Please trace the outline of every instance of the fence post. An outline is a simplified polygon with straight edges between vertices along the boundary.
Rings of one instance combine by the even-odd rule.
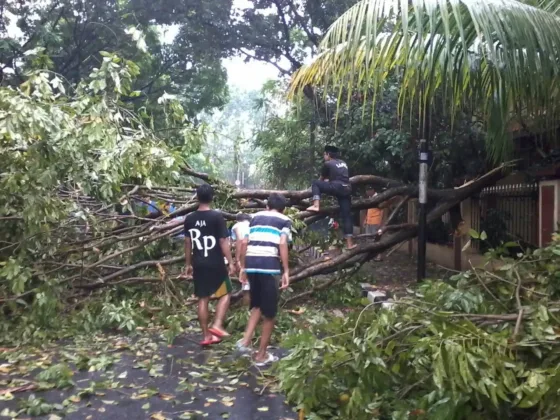
[[[559,207],[558,203],[559,199],[560,180],[548,180],[539,182],[539,246],[542,247],[551,242],[552,238],[552,234],[556,231],[559,220]]]
[[[417,213],[416,208],[416,204],[417,200],[416,199],[412,199],[408,201],[407,206],[407,223],[412,224],[413,224],[417,223],[417,219],[416,217]],[[415,251],[415,244],[416,240],[411,238],[408,242],[408,252],[410,256],[414,255]]]
[[[454,254],[454,269],[460,271],[463,269],[463,248],[468,242],[470,238],[469,231],[472,226],[472,217],[473,199],[472,197],[460,203],[461,221],[454,233],[454,240],[453,244]]]

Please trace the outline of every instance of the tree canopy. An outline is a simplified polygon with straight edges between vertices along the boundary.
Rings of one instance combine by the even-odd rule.
[[[165,7],[157,2],[98,0],[87,2],[79,0],[58,0],[23,2],[9,0],[2,6],[4,11],[0,28],[4,36],[0,41],[1,80],[4,85],[18,85],[25,80],[24,72],[31,67],[41,66],[59,74],[71,84],[77,83],[102,63],[102,51],[111,51],[126,59],[135,61],[141,70],[132,90],[138,94],[122,99],[134,104],[135,108],[148,107],[149,111],[154,112],[157,99],[164,93],[177,95],[188,114],[193,117],[199,112],[223,105],[227,99],[226,74],[220,61],[226,53],[213,43],[219,32],[219,26],[228,26],[231,2],[209,3],[193,2],[189,4],[179,1],[165,2]],[[177,31],[175,38],[165,39],[161,34],[166,28],[171,33]]]
[[[495,159],[503,158],[511,148],[511,141],[506,129],[513,119],[528,125],[543,125],[553,128],[558,124],[558,110],[556,97],[558,76],[560,71],[557,46],[560,40],[556,2],[543,2],[535,5],[513,0],[494,1],[470,0],[416,0],[406,3],[395,0],[362,0],[337,19],[323,39],[319,55],[294,78],[293,90],[303,89],[310,85],[323,86],[334,93],[340,101],[350,101],[354,92],[362,94],[363,100],[376,102],[381,96],[389,76],[396,72],[400,73],[399,97],[401,114],[419,108],[421,117],[421,135],[428,135],[428,125],[436,98],[441,98],[452,116],[467,105],[485,121],[488,132],[488,145],[491,156]]]

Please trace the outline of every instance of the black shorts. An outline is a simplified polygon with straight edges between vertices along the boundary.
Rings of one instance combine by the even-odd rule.
[[[259,308],[263,316],[269,319],[276,318],[279,294],[278,287],[278,281],[275,276],[269,274],[255,273],[248,273],[247,275],[250,287],[250,308]]]
[[[213,268],[205,267],[200,267],[194,266],[193,269],[194,294],[200,298],[209,297],[215,294],[220,289],[224,282],[229,277],[225,265],[222,267]]]

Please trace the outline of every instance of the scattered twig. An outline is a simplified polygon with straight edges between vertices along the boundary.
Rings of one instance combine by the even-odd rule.
[[[477,272],[472,263],[469,261],[472,271],[474,274],[476,278],[481,285],[486,291],[501,307],[507,311],[508,310],[507,306],[496,297],[490,290],[485,283],[480,277]]]
[[[524,309],[522,306],[520,298],[520,292],[522,280],[517,270],[514,270],[518,279],[518,282],[515,294],[516,298],[517,305],[518,311],[518,315],[516,323],[513,334],[513,339],[515,340],[519,334],[524,313]]]

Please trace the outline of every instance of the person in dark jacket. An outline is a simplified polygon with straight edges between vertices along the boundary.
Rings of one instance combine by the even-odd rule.
[[[349,180],[348,167],[346,163],[339,158],[339,149],[334,146],[326,146],[324,150],[324,157],[325,163],[321,171],[321,178],[312,182],[313,205],[306,210],[316,212],[320,211],[320,199],[322,193],[336,197],[338,201],[340,209],[340,218],[342,223],[344,235],[348,249],[352,249],[356,247],[353,240],[353,224],[351,216],[351,186]]]

